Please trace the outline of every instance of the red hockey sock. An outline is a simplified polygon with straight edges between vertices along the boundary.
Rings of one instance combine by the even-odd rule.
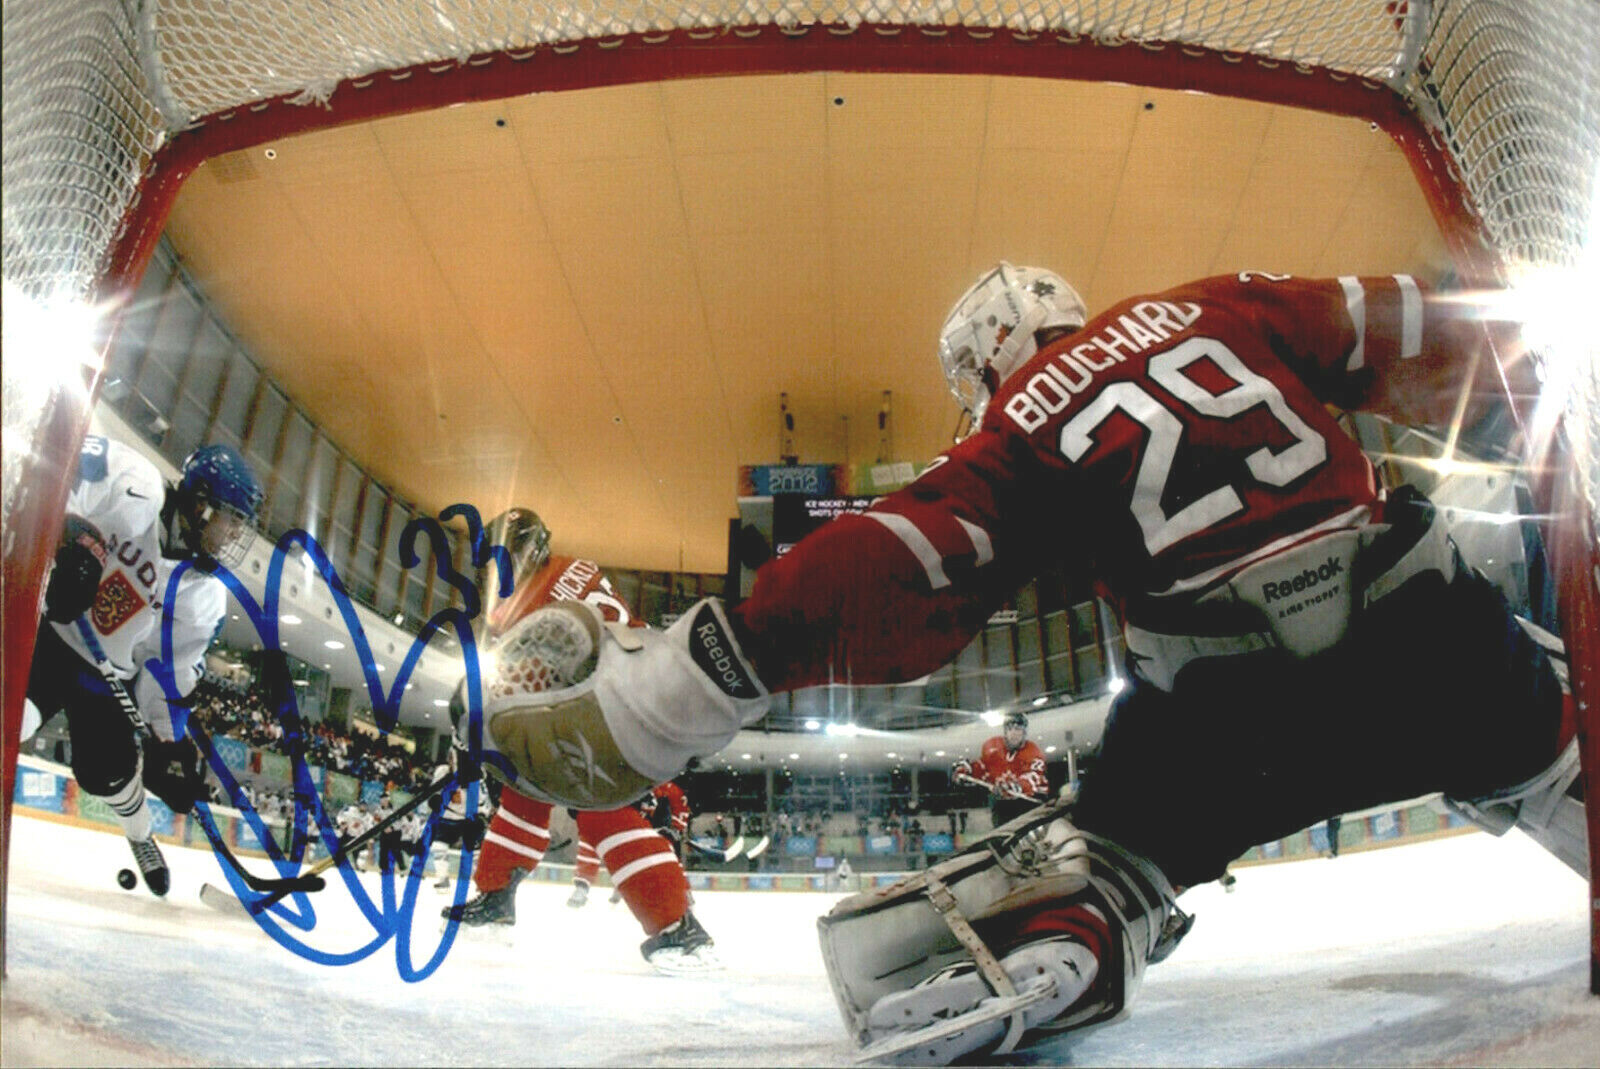
[[[1112,944],[1110,929],[1102,913],[1095,907],[1082,903],[1070,903],[1050,906],[1027,916],[1018,924],[1013,934],[1000,945],[1010,948],[1056,936],[1069,936],[1091,950],[1100,963],[1108,960]]]
[[[688,884],[680,863],[668,842],[632,807],[617,810],[579,813],[577,819],[581,838],[594,843],[597,853],[611,875],[611,880],[648,936],[652,936],[681,919],[688,909]]]
[[[502,791],[500,805],[486,831],[474,881],[478,889],[485,892],[502,889],[510,882],[512,870],[518,868],[531,871],[536,868],[549,845],[549,824],[552,806],[523,795],[508,787]]]
[[[595,881],[598,875],[600,860],[593,844],[586,839],[580,836],[576,858],[574,878],[592,885]]]

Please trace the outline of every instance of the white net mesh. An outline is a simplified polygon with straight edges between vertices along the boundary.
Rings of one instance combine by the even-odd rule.
[[[680,29],[724,33],[908,33],[1083,38],[1131,49],[1201,49],[1249,54],[1280,66],[1286,80],[1312,66],[1389,83],[1413,102],[1445,147],[1509,277],[1525,266],[1573,267],[1589,241],[1600,149],[1600,6],[1589,0],[1286,0],[728,0],[688,3],[593,0],[561,4],[474,0],[21,0],[4,5],[5,281],[31,297],[89,294],[166,127],[173,131],[263,99],[288,96],[310,108],[342,82],[424,63],[499,62],[542,57],[541,48],[590,48],[627,33],[671,49]],[[1569,408],[1583,487],[1597,501],[1594,457],[1600,449],[1600,384],[1592,342],[1574,359]],[[7,443],[30,442],[25,410],[7,365]],[[11,515],[14,485],[8,460],[5,513]]]
[[[1297,0],[1274,4],[1237,0],[1168,0],[1164,2],[1030,0],[999,2],[976,0],[841,0],[726,0],[701,3],[657,3],[609,0],[564,4],[436,0],[429,2],[343,5],[320,0],[278,0],[242,5],[225,0],[170,0],[155,6],[154,35],[158,57],[171,85],[171,119],[179,125],[247,101],[300,92],[324,99],[339,80],[439,60],[631,34],[657,34],[677,29],[775,26],[787,28],[863,25],[984,28],[1090,36],[1107,40],[1182,42],[1209,49],[1253,53],[1385,79],[1398,72],[1403,51],[1402,23],[1384,10],[1384,3],[1353,4],[1345,0]]]
[[[486,711],[492,712],[535,695],[572,686],[591,675],[597,659],[598,623],[586,616],[588,609],[571,602],[559,602],[532,612],[486,650],[487,667],[483,685]]]

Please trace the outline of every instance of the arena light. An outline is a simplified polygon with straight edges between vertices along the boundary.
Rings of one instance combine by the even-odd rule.
[[[44,413],[52,410],[59,392],[75,396],[83,407],[87,405],[84,370],[99,374],[103,369],[104,353],[100,346],[105,308],[66,296],[44,301],[35,300],[14,283],[6,280],[3,289],[4,316],[0,321],[4,353],[6,422],[3,430],[10,444],[31,443]]]
[[[345,644],[341,641],[333,639],[329,639],[324,641],[323,645],[328,649],[337,651],[346,648]]]
[[[1113,675],[1107,683],[1107,692],[1114,695],[1119,693],[1125,688],[1125,682],[1122,677]]]
[[[1052,754],[1056,752],[1058,748],[1054,745],[1050,745],[1045,748],[1045,752],[1048,754]]]
[[[809,719],[804,722],[805,729],[809,731],[817,731],[821,726],[818,720],[813,719]]]
[[[799,753],[791,753],[787,756],[791,760],[799,760]]]
[[[436,707],[444,708],[449,706],[449,701],[445,699],[434,699],[432,704]]]
[[[1033,699],[1032,704],[1034,708],[1039,708],[1049,704],[1051,698],[1047,695],[1042,695]]]
[[[282,614],[280,617],[280,622],[289,625],[298,625],[302,623],[302,619],[296,615],[292,614]]]
[[[990,710],[981,714],[981,718],[984,723],[992,727],[1001,725],[1004,719],[1004,713],[999,710]]]

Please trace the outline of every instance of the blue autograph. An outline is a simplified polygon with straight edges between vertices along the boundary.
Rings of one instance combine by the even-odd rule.
[[[322,547],[305,530],[290,530],[276,542],[260,604],[229,569],[219,566],[211,573],[222,581],[258,633],[263,650],[281,655],[279,607],[285,561],[297,545],[322,577],[343,620],[363,673],[377,727],[388,732],[396,726],[403,694],[429,640],[437,632],[453,632],[462,650],[467,709],[466,768],[482,768],[482,678],[471,622],[482,612],[482,597],[474,581],[456,570],[442,523],[458,516],[466,520],[474,567],[496,566],[500,598],[514,592],[512,560],[506,546],[486,544],[481,517],[472,505],[455,504],[433,517],[413,518],[400,533],[401,566],[412,569],[423,561],[415,546],[421,535],[433,551],[437,575],[459,594],[463,607],[441,609],[429,618],[410,647],[388,690],[384,689],[369,642],[347,590]],[[440,966],[454,941],[459,921],[450,921],[428,959],[416,966],[412,947],[415,913],[424,865],[412,864],[398,899],[394,871],[382,872],[380,902],[374,903],[346,855],[339,857],[336,869],[374,935],[366,944],[342,953],[318,948],[295,933],[312,933],[318,921],[309,895],[301,891],[269,904],[267,895],[251,891],[229,865],[220,866],[236,896],[267,934],[291,952],[323,965],[349,965],[370,956],[394,937],[397,972],[407,983],[423,980]],[[287,854],[278,845],[209,737],[196,736],[203,753],[279,876],[294,877],[306,863],[313,821],[322,841],[338,852],[340,839],[307,764],[303,727],[292,687],[285,680],[276,689],[284,746],[291,759],[295,805]],[[188,708],[176,689],[173,659],[173,610],[181,578],[194,563],[184,560],[174,568],[164,591],[160,657],[146,664],[168,701],[176,738],[187,732]],[[477,778],[462,784],[453,774],[442,790],[446,796],[459,786],[466,789],[468,820],[477,819],[482,788]],[[464,849],[452,901],[464,904],[475,859],[475,849]],[[426,859],[444,808],[434,806],[419,844],[419,857]],[[198,801],[192,811],[214,842],[219,838],[208,804]]]

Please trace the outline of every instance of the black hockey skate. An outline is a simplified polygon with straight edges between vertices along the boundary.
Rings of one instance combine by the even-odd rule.
[[[155,896],[165,896],[170,888],[170,873],[162,853],[153,837],[144,841],[128,840],[131,849],[147,887]]]
[[[670,974],[696,973],[721,969],[722,965],[715,952],[712,938],[691,913],[687,911],[679,921],[646,940],[641,946],[641,952],[646,961],[659,971]]]
[[[508,927],[515,924],[515,893],[526,872],[522,869],[513,869],[509,883],[504,888],[482,892],[463,904],[447,906],[440,914],[447,921],[453,921],[472,927],[495,925]]]

